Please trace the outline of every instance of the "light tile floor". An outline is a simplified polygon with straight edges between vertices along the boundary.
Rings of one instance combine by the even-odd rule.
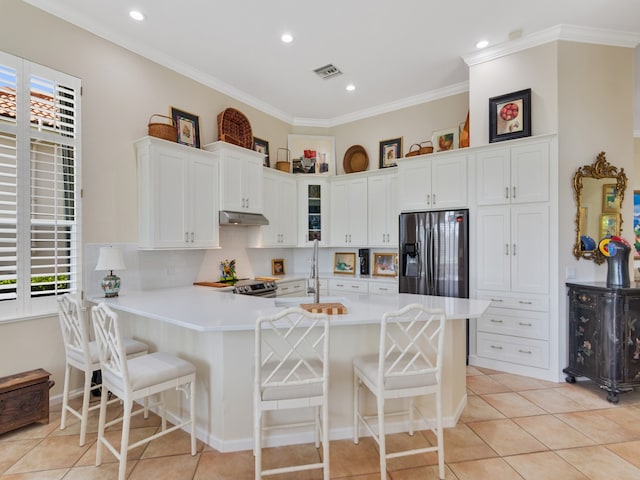
[[[457,427],[445,430],[446,480],[635,480],[640,479],[640,391],[621,395],[619,404],[613,405],[606,401],[606,395],[591,382],[557,384],[484,369],[467,367],[468,403]],[[29,426],[0,436],[0,480],[92,480],[117,478],[117,465],[113,456],[105,451],[105,463],[100,467],[94,467],[97,417],[92,415],[86,446],[78,447],[78,423],[76,419],[63,431],[59,429],[60,408],[52,409],[50,424]],[[185,432],[176,432],[137,449],[129,455],[128,480],[253,480],[253,457],[251,451],[221,453],[199,442],[197,456],[189,455],[189,438]],[[350,440],[331,441],[331,478],[359,480],[380,479],[377,447],[371,439],[363,438],[358,446]],[[437,479],[437,461],[435,453],[389,460],[387,476],[390,480]],[[301,460],[319,458],[319,452],[311,445],[266,449],[264,457],[265,464],[272,465],[286,457]],[[387,440],[391,449],[409,443],[413,445],[427,444],[434,440],[431,432],[419,432],[412,437],[402,434],[390,435]],[[145,421],[139,416],[134,419],[132,435],[138,439],[159,427],[157,416]],[[275,480],[295,479],[312,480],[322,478],[319,471],[269,477]],[[113,430],[110,434],[117,441],[120,432]]]

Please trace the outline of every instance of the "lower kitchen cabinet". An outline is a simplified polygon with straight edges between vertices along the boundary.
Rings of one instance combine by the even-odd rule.
[[[367,281],[358,280],[331,278],[333,279],[329,279],[329,295],[336,296],[354,294],[368,294],[369,288]]]
[[[307,295],[307,279],[297,279],[295,280],[278,281],[277,284],[276,297],[301,297]]]
[[[573,384],[576,377],[583,376],[592,380],[608,392],[606,399],[613,403],[618,403],[618,394],[631,391],[636,385],[640,385],[640,288],[611,288],[602,283],[567,283],[569,300],[569,365],[562,371],[567,374],[566,381]]]

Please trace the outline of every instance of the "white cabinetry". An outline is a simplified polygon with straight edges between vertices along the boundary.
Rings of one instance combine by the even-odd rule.
[[[293,175],[271,169],[265,169],[263,173],[263,213],[269,222],[269,225],[260,226],[260,237],[259,246],[282,247],[293,247],[297,245],[297,184],[296,179]]]
[[[368,227],[368,245],[371,247],[393,247],[398,245],[398,216],[399,212],[398,205],[398,179],[397,174],[372,175],[368,179],[367,195]]]
[[[307,295],[307,283],[306,279],[295,279],[297,280],[278,281],[277,284],[276,297],[302,297]]]
[[[491,300],[491,306],[475,325],[475,352],[470,358],[470,364],[548,378],[553,377],[550,347],[553,316],[550,309],[557,297],[553,280],[552,270],[557,248],[551,239],[556,229],[550,228],[554,203],[550,194],[550,173],[555,162],[550,161],[551,141],[527,139],[500,146],[484,147],[476,152],[476,203],[475,240],[477,248],[475,257],[476,285],[475,297]]]
[[[549,201],[549,142],[543,141],[526,145],[514,146],[483,150],[477,153],[476,158],[477,171],[476,175],[477,205],[490,205],[541,202]]]
[[[362,176],[358,178],[345,180],[339,179],[331,181],[330,208],[331,229],[330,234],[332,246],[366,246],[367,242],[367,178]]]
[[[214,248],[219,246],[218,227],[218,192],[219,176],[217,159],[210,153],[152,137],[145,137],[135,143],[137,157],[139,197],[139,237],[138,241],[140,248],[153,249]]]
[[[368,290],[370,295],[384,295],[397,294],[399,290],[398,282],[386,282],[370,281],[368,286]]]
[[[478,279],[477,284],[478,290],[485,290],[547,294],[549,281],[549,262],[545,260],[549,250],[549,206],[536,204],[511,207],[484,207],[478,209],[476,222],[477,226],[476,240],[478,245],[477,264]]]
[[[407,211],[445,209],[466,207],[468,203],[467,184],[467,154],[448,152],[443,153],[412,157],[398,162],[400,211]]]
[[[329,280],[329,295],[335,296],[359,294],[368,294],[368,281],[345,279],[341,279],[333,278]]]
[[[220,141],[203,146],[205,150],[213,152],[220,161],[221,178],[220,187],[220,209],[237,212],[250,213],[262,213],[263,185],[263,155],[253,151],[224,142]]]
[[[329,219],[329,207],[328,182],[327,178],[318,177],[312,178],[306,177],[298,178],[298,246],[304,247],[312,245],[314,240],[318,239],[320,245],[324,246],[328,245]]]

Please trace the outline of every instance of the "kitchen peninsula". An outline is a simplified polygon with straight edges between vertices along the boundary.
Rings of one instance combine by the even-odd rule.
[[[255,321],[259,316],[272,314],[286,306],[296,304],[296,299],[259,298],[217,291],[201,286],[186,287],[122,293],[119,297],[106,299],[97,296],[90,299],[94,304],[105,300],[121,316],[124,333],[147,342],[152,349],[175,354],[195,364],[198,378],[196,403],[197,437],[221,452],[252,449],[252,393]],[[378,351],[379,323],[384,312],[401,308],[409,303],[420,303],[432,308],[443,308],[448,317],[444,354],[443,385],[443,413],[445,426],[454,426],[466,403],[465,341],[465,319],[480,317],[489,305],[489,301],[404,294],[390,295],[355,295],[339,300],[348,308],[348,314],[331,316],[330,415],[331,439],[352,438],[352,357]],[[270,437],[266,444],[273,445],[311,442],[313,437],[311,431],[301,431],[289,436]],[[187,407],[175,404],[169,405],[169,411]],[[430,405],[425,404],[426,418]]]

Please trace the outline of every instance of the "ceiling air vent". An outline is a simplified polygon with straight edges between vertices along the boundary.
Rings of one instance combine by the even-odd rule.
[[[335,66],[331,64],[326,65],[315,69],[314,71],[319,77],[323,79],[327,79],[342,74],[342,72]]]

